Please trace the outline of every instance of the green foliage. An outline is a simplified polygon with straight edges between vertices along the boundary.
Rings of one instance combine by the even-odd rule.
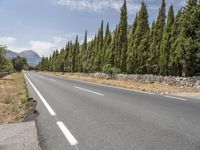
[[[165,20],[166,16],[165,15],[166,5],[165,0],[162,0],[161,8],[160,8],[158,17],[157,18],[155,25],[155,29],[152,36],[152,42],[150,46],[150,51],[151,55],[150,60],[150,68],[151,66],[150,70],[151,72],[149,73],[155,74],[159,74],[160,70],[159,72],[160,67],[159,69],[159,63],[160,49],[163,36],[163,33],[165,25]]]
[[[118,68],[114,67],[113,68],[111,64],[107,64],[105,65],[104,66],[102,72],[110,74],[117,74],[121,72],[122,71]]]
[[[127,25],[128,27],[127,18],[127,11],[126,0],[124,0],[124,3],[121,9],[121,13],[119,25],[118,32],[120,33],[118,33],[119,35],[117,41],[118,39],[118,43],[117,50],[119,51],[118,56],[119,66],[122,72],[125,73],[126,71],[126,64],[127,54],[128,40]]]
[[[55,50],[51,56],[47,58],[43,57],[41,63],[36,67],[40,70],[71,72],[105,72],[111,74],[119,73],[138,74],[155,74],[179,76],[192,76],[200,74],[200,18],[200,4],[199,0],[187,0],[186,6],[175,15],[172,4],[168,10],[167,21],[166,20],[166,1],[162,0],[161,6],[156,20],[152,22],[151,26],[149,26],[149,18],[146,4],[142,1],[141,7],[134,20],[131,32],[127,34],[127,11],[126,0],[124,0],[124,3],[121,9],[120,19],[118,24],[113,32],[110,31],[109,23],[107,23],[104,33],[104,23],[102,20],[97,33],[94,38],[90,41],[87,40],[87,30],[85,34],[83,45],[79,45],[78,35],[74,43],[70,41],[66,44],[66,46],[59,51]]]
[[[23,57],[17,56],[17,57],[12,59],[12,64],[15,71],[20,72],[24,69],[26,69],[24,70],[28,69],[28,65],[26,59]]]
[[[161,45],[160,56],[160,74],[163,75],[169,75],[169,69],[168,64],[170,55],[171,43],[170,38],[171,40],[172,32],[172,28],[174,21],[174,12],[173,7],[171,4],[168,14],[167,26],[166,24],[165,29],[164,31]]]
[[[6,48],[5,46],[0,46],[0,72],[12,72],[13,68],[10,60],[9,60],[5,58]]]

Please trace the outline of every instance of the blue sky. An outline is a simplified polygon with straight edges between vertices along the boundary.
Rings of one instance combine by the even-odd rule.
[[[92,39],[92,38],[97,31],[99,26],[102,19],[106,22],[109,22],[112,31],[118,22],[119,22],[120,8],[122,6],[123,0],[0,0],[0,16],[1,20],[0,27],[0,44],[6,44],[9,49],[18,52],[29,49],[35,50],[39,55],[44,56],[49,56],[54,49],[58,49],[64,46],[68,40],[74,40],[76,35],[78,34],[81,42],[83,38],[85,30],[88,29],[88,40]],[[128,6],[128,20],[130,24],[133,22],[135,14],[136,14],[140,7],[140,5],[143,0],[127,0]],[[146,0],[147,5],[149,10],[149,17],[150,22],[156,17],[162,0]],[[185,5],[185,0],[166,0],[168,6],[173,3],[176,13],[179,8]]]

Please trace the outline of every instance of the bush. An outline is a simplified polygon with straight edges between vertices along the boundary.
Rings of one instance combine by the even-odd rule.
[[[104,73],[113,74],[117,74],[121,72],[121,70],[120,69],[116,67],[112,67],[112,65],[111,64],[108,64],[104,65],[104,66],[102,70]]]
[[[111,64],[108,64],[104,65],[104,66],[102,70],[104,73],[112,74],[112,68]]]

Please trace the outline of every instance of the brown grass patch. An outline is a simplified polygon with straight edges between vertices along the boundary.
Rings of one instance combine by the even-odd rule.
[[[8,75],[2,79],[0,79],[0,123],[10,123],[14,122],[19,121],[25,117],[29,110],[28,105],[28,101],[26,88],[24,78],[22,73],[12,73],[14,74]]]
[[[134,89],[151,92],[162,94],[175,93],[189,92],[187,93],[196,92],[200,92],[200,88],[183,87],[173,86],[161,83],[142,83],[130,81],[124,81],[109,79],[110,80],[97,78],[91,77],[87,77],[76,74],[70,73],[66,73],[50,72],[40,72],[40,73],[54,76],[58,76],[70,79],[80,80],[92,82],[109,85],[126,88],[133,89]]]

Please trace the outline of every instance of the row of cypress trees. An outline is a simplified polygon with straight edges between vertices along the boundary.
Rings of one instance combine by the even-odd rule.
[[[200,71],[200,0],[187,0],[187,5],[179,11],[175,16],[172,4],[170,7],[166,18],[166,2],[163,0],[156,20],[149,26],[149,18],[146,4],[142,2],[139,12],[137,13],[130,32],[128,32],[127,11],[126,0],[124,0],[124,3],[121,9],[120,22],[112,33],[109,28],[109,24],[108,22],[104,33],[104,25],[103,20],[100,26],[98,32],[95,36],[92,41],[88,42],[87,39],[87,30],[85,33],[84,44],[80,45],[77,35],[75,42],[73,44],[70,40],[65,47],[59,51],[55,50],[52,56],[44,58],[43,56],[41,63],[36,67],[40,70],[72,72],[100,72],[117,73],[140,74],[148,74],[182,76],[190,76],[199,75]]]

